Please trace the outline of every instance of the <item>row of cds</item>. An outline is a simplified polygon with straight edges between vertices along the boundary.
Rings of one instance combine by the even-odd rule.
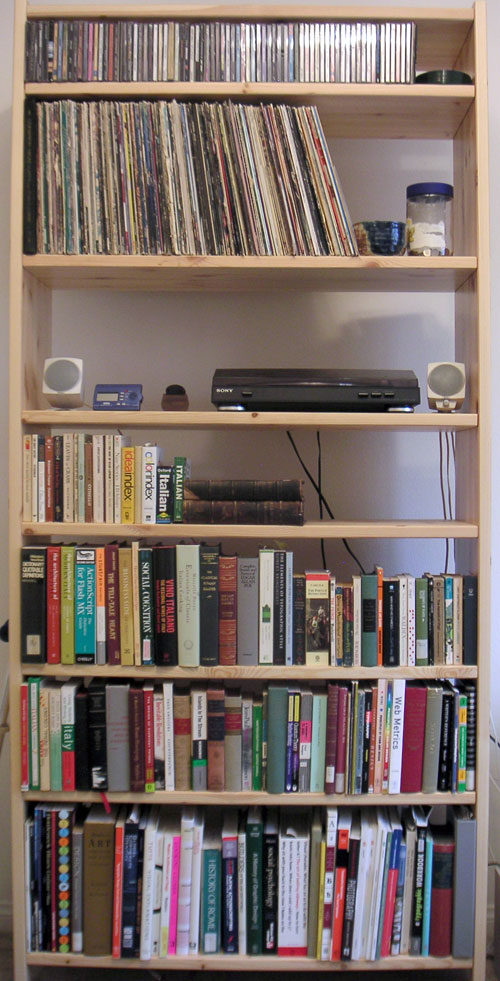
[[[64,20],[28,20],[26,43],[26,80],[34,82],[99,81],[354,82],[408,83],[415,80],[416,25],[411,22],[353,23],[264,22],[260,23],[159,21],[155,22]]]
[[[354,233],[316,108],[277,105],[195,104],[160,101],[123,102],[62,100],[51,102],[32,102],[27,109],[33,116],[26,143],[33,156],[37,177],[36,251],[47,254],[299,255],[357,255]],[[27,187],[31,187],[28,161]]]

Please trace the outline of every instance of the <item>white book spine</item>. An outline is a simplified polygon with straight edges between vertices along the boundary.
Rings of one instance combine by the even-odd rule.
[[[31,507],[32,511],[30,519],[34,522],[38,522],[38,435],[34,433],[31,437]]]
[[[74,445],[73,434],[63,434],[63,522],[74,522]]]
[[[75,512],[76,519],[80,524],[85,521],[85,433],[78,433],[76,437],[76,483],[77,487],[76,491]]]
[[[114,442],[115,438],[113,434],[106,434],[104,438],[105,472],[105,490],[104,513],[104,519],[106,523],[114,523],[114,506],[115,508],[114,493],[115,488],[114,481]]]
[[[370,855],[373,838],[370,834],[370,827],[362,816],[361,834],[358,867],[356,892],[351,954],[352,960],[359,960],[363,955],[363,927],[368,877],[370,865]]]
[[[388,790],[390,794],[400,792],[403,739],[404,709],[405,701],[405,689],[406,683],[404,679],[393,679],[393,688],[392,716],[391,733],[391,739],[389,765],[389,781]]]
[[[165,763],[165,790],[175,790],[174,742],[173,692],[173,682],[164,682],[163,687],[164,711]]]
[[[366,959],[371,960],[375,959],[381,896],[383,881],[383,871],[385,856],[385,849],[387,838],[387,825],[379,819],[379,823],[374,853],[374,865],[369,927],[367,942]]]
[[[353,665],[356,667],[361,665],[361,575],[353,575],[352,579],[353,585]]]
[[[177,545],[177,605],[178,627],[178,662],[180,667],[198,667],[200,662],[199,611],[199,545]]]
[[[104,460],[104,436],[97,434],[93,434],[93,452],[92,456],[93,466],[93,521],[96,523],[104,523],[104,483],[105,479]]]
[[[242,791],[251,791],[252,787],[252,725],[253,703],[252,697],[242,697],[242,772],[241,776],[242,780]]]
[[[119,435],[114,435],[114,459],[113,463],[114,483],[113,487],[114,491],[114,508],[113,510],[115,523],[121,523],[121,486],[122,464],[122,448],[125,444],[124,436]]]
[[[287,666],[293,665],[293,552],[287,550],[286,555],[286,592],[285,615],[285,662]]]
[[[408,577],[408,666],[415,666],[416,662],[416,617],[415,594],[415,577],[410,575]]]
[[[335,870],[334,865],[334,859],[336,846],[338,819],[338,809],[334,807],[332,808],[327,808],[326,817],[326,862],[324,888],[324,906],[333,907]],[[332,932],[331,925],[333,921],[333,913],[331,914],[329,926],[325,926],[323,921],[321,948],[321,960],[329,960],[330,954]]]
[[[49,716],[49,690],[45,687],[41,685],[39,696],[39,749],[40,771],[40,790],[44,792],[51,790],[50,775],[50,739]]]
[[[45,458],[39,459],[38,466],[38,474],[37,478],[38,488],[38,521],[43,523],[46,519],[46,508],[45,485]]]
[[[32,509],[32,484],[31,469],[32,465],[31,450],[31,444],[32,438],[30,434],[24,435],[23,452],[23,522],[30,522],[33,520]]]
[[[140,936],[140,960],[150,960],[152,955],[152,928],[154,893],[157,824],[153,819],[154,811],[151,811],[146,827],[144,835],[143,879]]]
[[[142,516],[142,499],[143,477],[143,446],[135,446],[135,478],[134,499],[135,515],[134,519],[136,524],[140,524]]]
[[[145,445],[143,448],[142,459],[142,486],[141,505],[142,509],[141,518],[141,523],[146,524],[154,524],[156,520],[157,469],[160,459],[160,449],[155,445]]]
[[[39,789],[40,777],[39,752],[39,704],[38,687],[35,681],[29,680],[29,719],[30,753],[31,775],[30,784],[33,789]]]
[[[309,837],[302,835],[298,836],[280,833],[279,844],[278,951],[298,953],[307,950],[307,921],[309,857]]]
[[[177,928],[176,954],[180,956],[187,956],[189,952],[191,892],[194,837],[194,812],[192,808],[186,808],[181,819],[181,843],[179,873],[178,911]]]
[[[171,893],[172,868],[173,852],[173,834],[170,830],[165,832],[162,878],[161,909],[160,928],[160,957],[166,957],[168,953],[168,948],[170,917]]]
[[[79,435],[76,431],[73,435],[73,499],[74,519],[75,523],[79,521],[79,502],[78,498],[79,482],[78,457],[78,445]]]
[[[163,692],[155,689],[153,696],[153,720],[154,742],[155,776],[155,790],[165,789],[164,771],[165,761],[164,709],[164,705]],[[163,769],[163,778],[160,774]]]
[[[246,909],[246,835],[244,830],[238,832],[238,953],[241,955],[246,955],[247,949]]]
[[[160,939],[162,896],[162,878],[164,858],[165,834],[163,830],[158,829],[156,835],[155,866],[154,865],[153,902],[153,911],[151,937],[152,957],[158,957],[160,954]]]
[[[204,830],[204,815],[201,809],[197,813],[194,826],[193,845],[192,880],[190,915],[189,954],[195,956],[199,953],[200,922],[202,857]]]
[[[260,550],[259,555],[259,664],[273,664],[273,618],[274,596],[274,550]]]

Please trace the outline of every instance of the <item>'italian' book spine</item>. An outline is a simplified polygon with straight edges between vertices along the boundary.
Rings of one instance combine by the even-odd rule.
[[[67,681],[62,685],[61,690],[62,763],[63,783],[63,791],[70,792],[76,790],[75,775],[75,696],[80,682]]]
[[[185,479],[190,476],[190,462],[184,457],[174,457],[174,495],[173,518],[174,522],[184,522],[184,496],[183,491]]]
[[[169,465],[160,465],[157,469],[157,489],[156,512],[156,524],[163,524],[172,523],[173,519],[174,493],[174,473],[173,466]]]

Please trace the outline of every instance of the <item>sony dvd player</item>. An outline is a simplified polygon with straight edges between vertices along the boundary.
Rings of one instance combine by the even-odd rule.
[[[300,411],[412,411],[414,407],[420,404],[420,392],[417,379],[412,370],[318,369],[216,369],[212,383],[212,402],[219,410]]]

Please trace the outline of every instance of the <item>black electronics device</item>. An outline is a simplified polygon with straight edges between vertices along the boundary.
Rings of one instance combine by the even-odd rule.
[[[420,393],[417,378],[411,370],[331,369],[216,369],[212,383],[212,402],[219,410],[300,411],[412,411],[420,402]]]

